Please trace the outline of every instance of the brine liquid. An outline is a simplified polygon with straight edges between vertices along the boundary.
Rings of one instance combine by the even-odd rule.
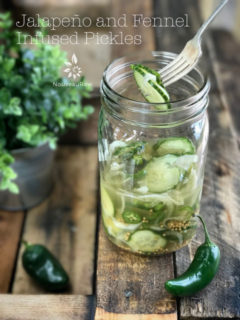
[[[140,153],[144,161],[138,170],[134,167],[136,164],[129,155],[122,157],[123,151],[120,155],[112,151],[101,173],[102,218],[106,232],[110,240],[120,247],[133,252],[141,254],[160,254],[174,251],[184,246],[191,240],[195,233],[196,227],[196,220],[193,215],[198,214],[202,187],[202,178],[198,176],[198,159],[196,155],[184,155],[177,157],[176,166],[180,166],[181,173],[178,184],[171,189],[164,192],[150,192],[144,182],[142,171],[155,156],[152,150],[153,143],[148,143],[144,145],[144,151]],[[128,215],[134,220],[129,220]],[[161,181],[156,181],[156,183],[161,183]]]

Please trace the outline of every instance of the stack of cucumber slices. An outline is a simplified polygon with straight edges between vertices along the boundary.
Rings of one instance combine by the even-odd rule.
[[[156,142],[141,141],[129,143],[122,145],[114,142],[115,148],[111,146],[112,151],[109,163],[103,172],[101,181],[102,211],[105,228],[111,239],[120,246],[135,252],[148,254],[173,251],[182,246],[184,241],[188,241],[193,234],[194,228],[189,222],[198,205],[201,186],[198,182],[197,175],[197,157],[194,145],[188,138],[169,137],[169,138],[160,139]]]

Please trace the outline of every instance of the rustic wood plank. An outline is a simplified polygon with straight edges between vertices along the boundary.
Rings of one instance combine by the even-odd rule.
[[[173,277],[173,258],[171,254],[158,257],[150,257],[138,256],[124,251],[111,244],[107,238],[101,224],[99,235],[98,257],[97,270],[97,310],[95,320],[107,319],[111,320],[124,319],[165,319],[163,315],[168,314],[169,319],[177,319],[176,310],[176,300],[168,294],[164,289],[164,283],[167,278]],[[132,317],[128,317],[130,313]]]
[[[201,214],[206,221],[212,240],[219,245],[221,252],[221,260],[219,272],[214,280],[206,289],[190,298],[181,299],[181,319],[212,318],[219,318],[223,319],[234,318],[240,318],[240,278],[239,274],[240,264],[240,247],[239,243],[240,231],[240,223],[239,210],[240,206],[239,195],[240,181],[238,172],[240,168],[239,154],[236,142],[232,137],[230,128],[233,124],[228,123],[230,116],[223,106],[218,94],[212,94],[209,111],[210,117],[210,130],[209,151],[207,160],[204,189],[201,204]],[[177,274],[181,274],[186,269],[192,259],[197,247],[203,242],[203,232],[199,229],[196,237],[188,247],[181,250],[176,253]]]
[[[92,280],[94,269],[94,256],[96,213],[97,163],[97,152],[96,147],[60,147],[57,153],[56,160],[56,181],[55,188],[50,198],[39,206],[29,211],[27,215],[23,236],[23,238],[32,243],[40,243],[45,245],[58,257],[65,267],[71,278],[71,287],[69,292],[75,294],[92,294],[93,290],[92,285]],[[22,268],[21,259],[23,248],[21,248],[16,275],[13,287],[13,293],[40,293],[45,291],[36,285],[28,276]]]
[[[0,250],[1,254],[0,265],[0,293],[5,293],[9,292],[12,275],[14,268],[16,256],[18,249],[19,240],[21,232],[23,222],[24,218],[24,212],[12,212],[0,211]]]
[[[239,196],[240,184],[239,174],[240,164],[240,157],[231,111],[231,101],[229,101],[224,88],[221,84],[224,75],[220,69],[215,58],[215,50],[212,39],[210,37],[207,43],[209,59],[213,72],[209,69],[210,74],[214,89],[210,95],[210,103],[209,107],[210,125],[209,151],[207,159],[205,181],[201,206],[201,213],[207,223],[212,239],[220,246],[222,258],[221,257],[220,269],[215,279],[206,289],[192,297],[182,299],[180,303],[181,307],[180,313],[182,319],[211,318],[215,318],[228,319],[233,318],[240,319],[240,278],[239,274],[240,262],[240,248],[238,240],[240,236],[240,220],[239,216],[240,200]],[[181,274],[185,270],[192,259],[196,249],[203,240],[202,232],[199,231],[196,238],[188,247],[176,253],[177,274]],[[234,97],[234,88],[230,89]]]
[[[0,304],[0,320],[62,320],[90,320],[92,311],[92,298],[78,295],[1,295]]]
[[[124,38],[127,35],[133,35],[131,36],[141,35],[141,44],[137,45],[117,44],[112,44],[112,59],[127,55],[128,54],[135,53],[139,50],[141,51],[154,50],[154,33],[152,28],[145,28],[142,24],[135,27],[133,25],[133,14],[145,14],[143,15],[151,17],[153,13],[152,0],[139,1],[137,0],[111,0],[111,16],[118,18],[125,14],[126,14],[127,26],[125,27],[118,27],[112,28],[113,35],[116,35],[122,32]]]
[[[215,73],[218,75],[217,80],[218,87],[221,93],[223,92],[222,98],[224,103],[228,105],[229,110],[232,116],[234,127],[236,131],[236,138],[238,139],[239,149],[240,147],[240,107],[239,109],[240,93],[239,89],[240,83],[240,54],[239,56],[240,48],[240,43],[236,41],[236,40],[230,32],[226,31],[221,31],[215,30],[211,32],[211,40],[207,45],[214,47],[211,49],[212,59],[217,63],[214,63]]]
[[[207,43],[209,62],[212,67],[209,71],[214,90],[212,89],[209,109],[210,123],[210,129],[209,150],[206,168],[205,181],[201,206],[201,213],[204,217],[207,223],[212,239],[220,246],[222,258],[218,274],[212,283],[204,290],[200,293],[190,298],[181,299],[181,309],[180,313],[182,319],[196,319],[215,318],[228,319],[233,318],[240,319],[240,278],[239,274],[240,262],[240,248],[238,240],[240,236],[240,220],[239,215],[240,201],[239,197],[240,183],[239,175],[240,163],[240,157],[237,141],[237,136],[231,112],[235,106],[236,102],[233,97],[237,96],[236,88],[232,86],[229,89],[224,72],[216,58],[218,50],[214,47],[213,37],[209,37]],[[182,250],[176,253],[177,274],[182,273],[187,267],[192,258],[197,247],[203,240],[202,232],[199,231],[196,238],[189,247]],[[235,119],[237,110],[233,116]]]
[[[103,320],[176,320],[176,314],[119,314],[107,312],[103,309],[101,308],[97,308],[96,311],[96,318],[94,319]]]
[[[232,111],[236,127],[239,128],[239,111],[237,107],[238,97],[238,82],[234,84],[239,68],[238,46],[232,44],[230,36],[222,43],[223,37],[217,41],[215,36],[210,41],[206,41],[204,61],[207,68],[211,74],[211,97],[209,110],[210,118],[210,138],[202,202],[201,212],[206,220],[212,238],[221,247],[222,258],[219,273],[212,283],[206,289],[192,297],[179,300],[179,313],[180,319],[217,319],[240,318],[240,296],[239,292],[240,280],[239,274],[240,262],[239,232],[240,226],[239,209],[240,205],[239,196],[240,182],[238,173],[240,168],[239,153],[237,142],[238,137],[233,125]],[[189,23],[191,27],[172,30],[160,28],[156,30],[157,49],[179,52],[194,33],[201,22],[196,2],[189,0],[181,0],[177,2],[173,0],[162,0],[162,2],[155,0],[155,15],[164,12],[164,16],[180,16],[185,13],[189,13]],[[200,228],[196,237],[189,246],[177,251],[175,255],[176,271],[180,275],[188,266],[194,255],[196,249],[203,240],[203,233]],[[223,51],[224,59],[219,52]],[[218,45],[215,50],[214,44]],[[211,73],[213,68],[215,74]]]

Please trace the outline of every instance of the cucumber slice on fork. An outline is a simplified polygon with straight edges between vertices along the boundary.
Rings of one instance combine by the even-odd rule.
[[[138,64],[134,65],[131,65],[135,79],[139,89],[143,96],[148,102],[153,103],[162,103],[158,105],[157,104],[156,109],[161,110],[166,110],[170,109],[170,97],[168,93],[164,87],[159,73],[154,70],[142,65]]]

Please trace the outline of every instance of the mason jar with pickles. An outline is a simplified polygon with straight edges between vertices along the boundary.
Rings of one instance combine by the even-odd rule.
[[[99,118],[99,156],[101,184],[101,203],[103,224],[109,239],[118,246],[126,250],[137,253],[154,255],[174,251],[186,245],[195,236],[196,224],[195,216],[199,211],[203,180],[209,127],[207,113],[209,84],[198,65],[189,74],[166,89],[161,82],[160,74],[155,71],[161,69],[175,58],[175,54],[164,52],[154,52],[154,56],[144,56],[144,60],[139,60],[135,57],[126,57],[115,60],[105,70],[101,84],[101,96],[102,106]]]

